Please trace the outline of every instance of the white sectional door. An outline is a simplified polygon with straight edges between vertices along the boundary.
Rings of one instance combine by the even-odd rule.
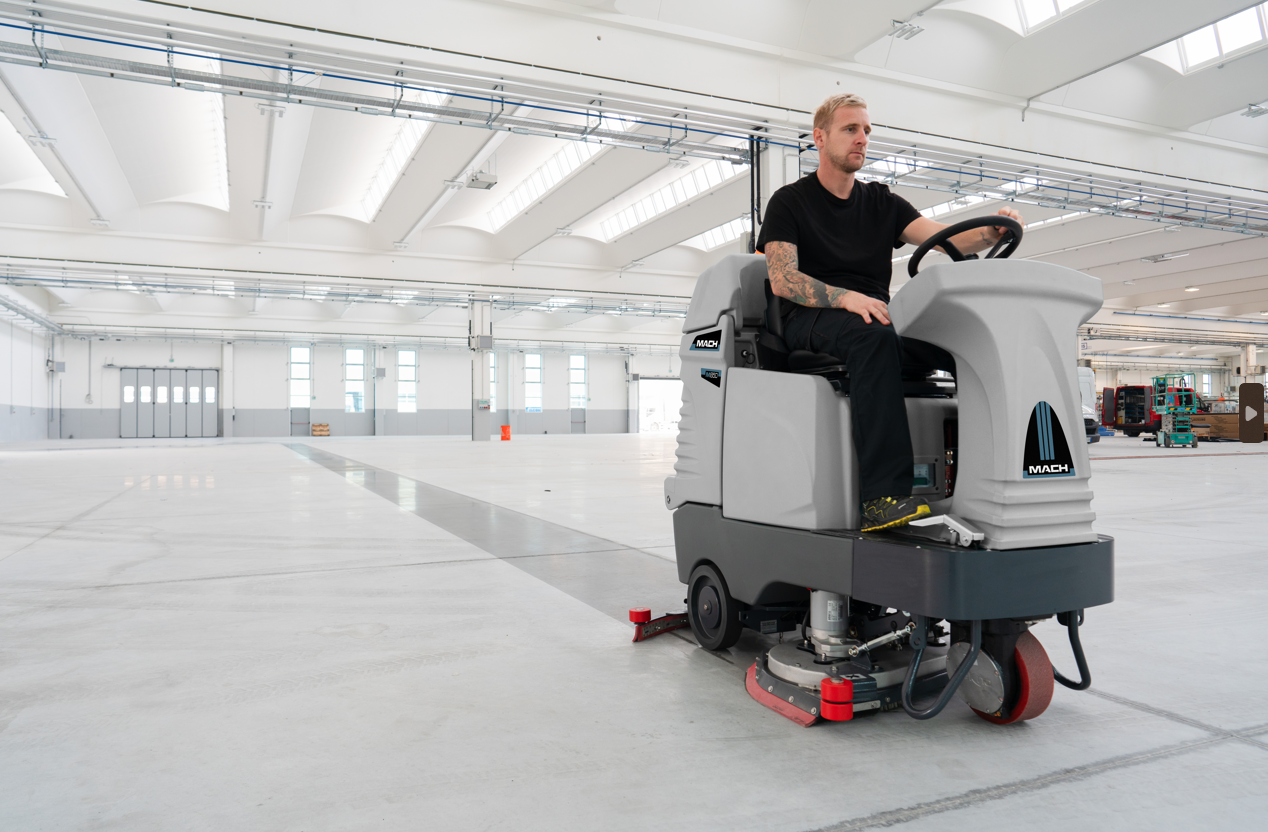
[[[171,402],[170,415],[170,437],[186,437],[186,416],[188,391],[186,387],[187,370],[170,370],[171,385],[170,398]]]
[[[202,370],[186,370],[187,399],[186,406],[186,429],[185,436],[190,437],[202,437],[202,401]]]
[[[219,433],[219,405],[218,370],[202,370],[202,437],[216,437]]]
[[[171,371],[166,369],[154,370],[154,437],[165,438],[171,436]]]
[[[121,422],[121,438],[137,438],[137,427],[138,391],[137,387],[138,373],[137,369],[121,369],[121,406],[120,410]]]

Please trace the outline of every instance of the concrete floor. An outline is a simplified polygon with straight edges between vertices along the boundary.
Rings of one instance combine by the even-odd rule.
[[[1117,537],[1117,601],[1089,612],[1084,634],[1095,686],[1082,694],[1058,687],[1048,713],[1031,723],[999,728],[977,718],[956,699],[937,719],[919,723],[898,712],[803,729],[755,704],[743,690],[742,673],[761,643],[750,634],[728,655],[709,654],[674,634],[633,646],[623,611],[630,606],[681,607],[669,513],[661,507],[661,481],[672,468],[673,436],[534,436],[478,445],[452,437],[257,441],[47,442],[0,449],[0,829],[852,830],[894,825],[915,829],[1258,829],[1268,809],[1268,663],[1259,637],[1268,622],[1268,515],[1263,506],[1268,447],[1221,444],[1173,451],[1118,436],[1093,446],[1098,531]],[[1061,630],[1050,621],[1035,629],[1059,668],[1075,672]]]

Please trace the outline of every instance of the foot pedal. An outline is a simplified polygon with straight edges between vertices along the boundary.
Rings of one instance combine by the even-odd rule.
[[[635,632],[633,642],[637,643],[663,633],[689,626],[687,613],[671,613],[655,619],[651,618],[650,608],[632,608],[629,612],[630,621],[635,625]]]
[[[926,527],[943,526],[943,536],[950,542],[966,548],[979,541],[984,540],[984,533],[965,521],[953,515],[945,514],[921,518],[912,521],[908,524],[915,527]]]

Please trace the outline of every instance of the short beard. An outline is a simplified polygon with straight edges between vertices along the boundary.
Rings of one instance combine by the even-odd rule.
[[[851,165],[850,158],[848,151],[843,157],[838,157],[834,155],[829,151],[825,150],[824,153],[830,166],[846,174],[853,174],[862,168],[867,161],[865,156],[863,163],[858,165]]]

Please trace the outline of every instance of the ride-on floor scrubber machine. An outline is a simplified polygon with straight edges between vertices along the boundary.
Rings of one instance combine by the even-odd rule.
[[[1076,332],[1102,305],[1101,281],[1070,269],[1042,262],[1006,260],[1021,241],[1022,227],[1010,218],[991,215],[952,225],[920,246],[908,264],[912,279],[895,294],[888,311],[898,333],[942,346],[955,358],[956,371],[903,380],[914,453],[915,494],[926,496],[934,513],[897,532],[862,533],[848,370],[837,357],[787,349],[782,339],[778,298],[771,293],[761,255],[730,255],[700,276],[688,309],[680,352],[684,387],[675,472],[665,483],[665,501],[673,515],[679,577],[688,586],[688,617],[695,637],[708,650],[735,646],[744,628],[781,636],[747,671],[746,686],[753,698],[803,725],[900,707],[919,720],[937,715],[957,692],[982,718],[1002,724],[1031,719],[1047,709],[1055,681],[1083,690],[1091,681],[1077,631],[1087,609],[1113,600],[1113,540],[1093,532],[1087,446],[1083,440],[1076,366]],[[1055,671],[1030,626],[1055,615],[1066,628],[1080,676],[1075,682]],[[986,259],[965,258],[946,241],[957,233],[989,224],[1010,229]],[[918,273],[919,261],[936,245],[953,259]]]

